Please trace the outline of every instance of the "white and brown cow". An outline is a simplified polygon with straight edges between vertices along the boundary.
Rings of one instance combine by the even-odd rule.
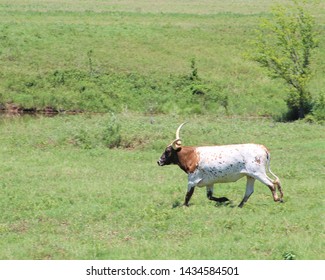
[[[268,186],[272,193],[274,201],[278,201],[282,202],[283,194],[279,178],[270,171],[270,154],[266,147],[256,144],[241,144],[233,145],[211,146],[194,147],[190,146],[182,146],[181,140],[179,136],[180,130],[184,123],[178,127],[176,134],[176,138],[166,149],[158,161],[158,165],[161,166],[172,164],[176,164],[188,174],[188,188],[184,205],[188,206],[191,197],[196,186],[201,187],[206,186],[208,199],[219,202],[224,202],[229,200],[225,197],[218,198],[213,196],[213,187],[215,183],[219,183],[234,182],[245,176],[247,177],[246,190],[243,200],[238,206],[242,207],[254,191],[254,183],[256,179]],[[267,176],[266,169],[268,169],[269,173],[275,178],[274,180]],[[280,193],[280,199],[276,192],[276,186]]]

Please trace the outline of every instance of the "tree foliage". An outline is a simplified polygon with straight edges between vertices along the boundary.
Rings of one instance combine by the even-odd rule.
[[[310,67],[313,50],[317,47],[316,32],[314,31],[315,23],[312,15],[307,12],[305,6],[294,0],[292,4],[286,6],[282,5],[275,6],[272,10],[272,18],[263,20],[257,33],[257,39],[254,44],[255,46],[255,51],[253,55],[253,60],[257,61],[260,65],[267,68],[269,75],[273,78],[278,78],[283,80],[288,87],[289,91],[289,96],[287,100],[287,105],[292,112],[295,118],[304,118],[310,111],[312,107],[312,99],[311,94],[306,87],[311,76],[311,71]]]

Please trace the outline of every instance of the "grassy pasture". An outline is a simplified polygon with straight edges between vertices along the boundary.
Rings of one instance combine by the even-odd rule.
[[[281,116],[286,110],[285,98],[286,94],[282,84],[268,79],[258,65],[246,60],[244,54],[250,50],[249,42],[254,38],[254,30],[257,26],[261,16],[268,16],[269,8],[277,1],[220,1],[204,0],[198,4],[192,1],[87,1],[27,1],[21,0],[7,1],[1,0],[0,8],[0,104],[11,101],[26,107],[38,107],[51,106],[64,109],[79,109],[98,112],[121,112],[126,108],[134,111],[143,112],[153,111],[159,113],[212,113],[221,115],[262,115]],[[324,91],[324,74],[324,36],[320,36],[320,46],[314,58],[315,75],[311,83],[312,92],[316,95]],[[322,11],[325,3],[318,3],[309,7],[315,16],[320,35],[324,33],[324,17]],[[190,64],[192,57],[195,59],[201,81],[195,86],[188,78],[191,71]],[[192,95],[193,87],[204,88],[206,95],[206,103],[201,97]],[[223,106],[225,99],[229,105],[226,111]]]
[[[265,144],[271,151],[272,159],[271,163],[272,169],[282,180],[286,203],[274,204],[269,189],[257,181],[254,193],[243,209],[235,207],[242,199],[245,189],[245,179],[229,184],[221,184],[216,187],[216,195],[229,197],[234,203],[229,206],[218,206],[206,199],[205,189],[196,189],[189,208],[178,206],[183,202],[187,180],[186,175],[176,166],[158,167],[156,163],[164,148],[174,137],[175,129],[182,119],[169,116],[156,116],[153,120],[146,116],[133,114],[121,114],[117,116],[124,149],[106,149],[102,136],[111,115],[65,116],[53,118],[24,118],[10,119],[3,117],[0,121],[0,237],[0,259],[287,259],[324,259],[324,126],[299,123],[275,123],[266,119],[241,120],[237,118],[193,117],[181,133],[186,145],[253,142]]]
[[[280,116],[286,111],[284,85],[267,78],[258,66],[246,60],[244,55],[247,51],[260,17],[269,15],[269,7],[277,1],[259,0],[237,0],[233,1],[203,0],[199,4],[190,0],[162,1],[139,0],[101,1],[0,0],[0,106],[11,101],[26,107],[41,108],[47,106],[65,109],[77,109],[103,113],[72,116],[62,115],[54,118],[36,117],[10,118],[0,115],[0,259],[324,259],[324,173],[324,126],[300,122],[278,123],[258,116]],[[175,129],[185,119],[190,121],[181,132],[185,145],[202,145],[252,142],[264,144],[272,151],[272,171],[281,178],[285,195],[285,204],[274,204],[268,188],[257,182],[254,193],[242,210],[236,207],[245,193],[245,180],[216,186],[216,196],[227,196],[234,205],[218,206],[206,199],[205,189],[196,189],[189,208],[181,207],[186,191],[187,177],[178,167],[158,167],[156,162],[165,148],[174,138]],[[313,94],[324,92],[324,36],[320,36],[320,46],[312,63],[316,72],[310,84]],[[107,149],[113,117],[106,112],[114,112],[119,126],[120,148]],[[324,35],[324,2],[317,1],[310,8],[315,17],[320,35]],[[193,57],[201,80],[194,83],[190,78]],[[193,87],[204,88],[206,97],[192,95]]]

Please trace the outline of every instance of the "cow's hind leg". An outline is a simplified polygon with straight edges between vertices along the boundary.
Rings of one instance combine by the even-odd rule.
[[[255,178],[248,176],[247,175],[246,191],[243,199],[239,205],[238,206],[238,207],[242,208],[244,204],[244,203],[248,202],[247,201],[254,191],[254,186]]]
[[[279,202],[277,201],[283,202],[282,198],[283,196],[283,194],[280,182],[278,179],[274,180],[270,179],[267,175],[256,175],[255,178],[267,186],[268,186],[271,191],[273,198],[275,202]],[[276,187],[277,187],[280,193],[281,197],[279,198],[276,192]]]
[[[280,197],[279,201],[282,202],[283,202],[283,193],[281,184],[278,178],[274,183],[277,187],[279,192],[280,192]]]
[[[222,197],[218,198],[213,196],[213,192],[214,188],[213,185],[210,185],[206,187],[207,191],[207,197],[208,199],[214,201],[223,203],[222,202],[230,201],[229,200],[229,199],[225,197]]]

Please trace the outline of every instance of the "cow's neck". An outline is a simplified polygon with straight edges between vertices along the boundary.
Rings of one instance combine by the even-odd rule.
[[[179,167],[187,173],[193,173],[198,165],[199,159],[199,155],[198,155],[195,147],[194,147],[187,146],[183,147],[177,151],[177,162],[174,162],[179,165]]]

